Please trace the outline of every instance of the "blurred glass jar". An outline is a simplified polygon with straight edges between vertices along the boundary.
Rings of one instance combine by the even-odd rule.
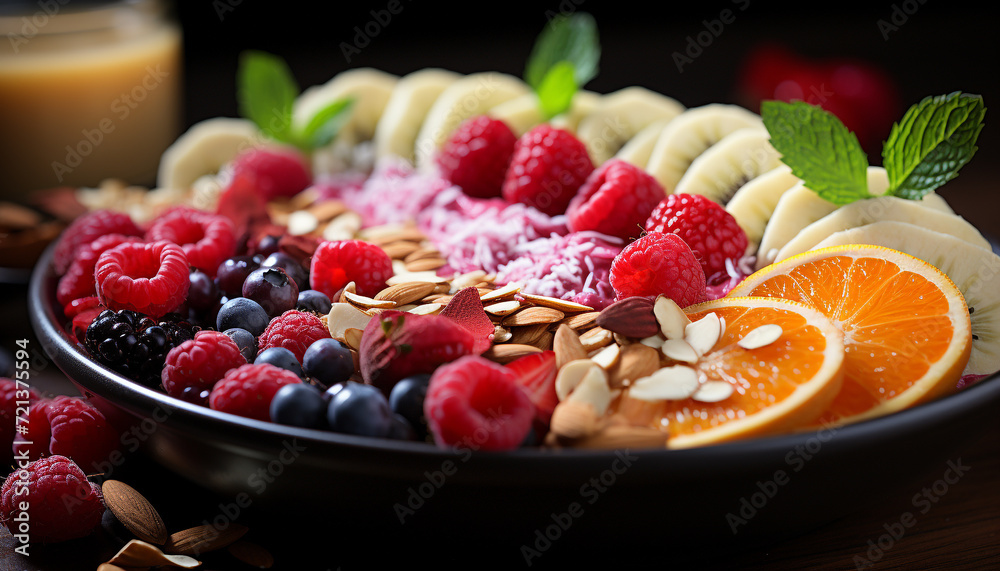
[[[0,1],[0,33],[5,37],[0,49],[0,198],[17,198],[33,190],[65,186],[95,186],[105,179],[117,178],[132,184],[153,185],[160,155],[178,135],[181,127],[182,37],[167,0],[129,0],[114,2],[92,2],[73,0]]]

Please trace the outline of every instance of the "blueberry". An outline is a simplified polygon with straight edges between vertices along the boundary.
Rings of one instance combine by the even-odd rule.
[[[428,430],[424,413],[423,405],[430,379],[430,374],[420,374],[404,378],[397,382],[391,390],[388,399],[392,412],[401,416],[412,426],[418,439],[425,439]]]
[[[308,347],[303,356],[302,364],[305,374],[314,379],[320,384],[327,387],[347,381],[355,371],[354,360],[349,348],[341,341],[331,338],[324,338],[314,342]]]
[[[253,362],[257,354],[258,343],[256,337],[247,330],[239,328],[229,328],[223,332],[228,336],[236,343],[240,351],[249,364]]]
[[[281,235],[272,235],[268,234],[260,239],[255,250],[255,255],[263,258],[278,251],[280,243]]]
[[[268,315],[273,318],[289,310],[294,309],[297,302],[299,290],[298,286],[281,267],[262,267],[252,271],[247,277],[242,286],[242,295],[257,302],[266,310]]]
[[[260,336],[266,328],[269,322],[268,314],[260,304],[248,298],[237,297],[227,301],[220,309],[217,318],[217,330],[222,331],[232,328],[238,328],[245,329],[256,337]]]
[[[300,377],[304,377],[302,368],[294,353],[288,349],[283,347],[270,347],[259,353],[254,360],[254,364],[268,363],[277,367],[291,371]]]
[[[327,410],[327,418],[330,430],[340,433],[387,438],[393,433],[394,416],[389,407],[388,400],[377,387],[348,380],[329,403]]]
[[[221,292],[213,279],[206,272],[196,269],[192,269],[189,274],[189,292],[186,300],[189,308],[198,313],[203,313],[213,309],[218,302],[221,296]]]
[[[322,391],[311,385],[304,384],[289,384],[282,387],[275,393],[270,405],[270,414],[272,421],[277,423],[308,428],[324,428],[328,404]]]
[[[321,292],[316,290],[308,289],[310,290],[299,291],[296,308],[301,311],[308,311],[317,313],[322,315],[329,313],[332,307],[332,303],[328,296]]]
[[[399,440],[413,441],[418,439],[418,435],[411,423],[399,414],[394,414],[392,418],[390,430],[388,437],[392,439]]]
[[[260,265],[262,267],[278,267],[284,270],[296,283],[300,292],[309,288],[309,280],[308,269],[293,257],[281,251],[268,255]]]
[[[246,278],[251,272],[259,267],[261,264],[250,256],[233,256],[223,261],[220,265],[217,271],[216,281],[219,289],[225,295],[232,298],[240,296],[242,291],[242,285]]]

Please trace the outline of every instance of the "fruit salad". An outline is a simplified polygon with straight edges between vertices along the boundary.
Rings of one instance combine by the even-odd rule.
[[[451,448],[474,437],[485,451],[537,447],[692,447],[842,424],[889,414],[944,396],[1000,370],[996,277],[1000,263],[988,240],[934,192],[972,158],[985,111],[981,97],[958,92],[918,101],[894,125],[876,168],[838,116],[802,101],[764,101],[759,113],[728,103],[688,108],[669,96],[634,86],[603,94],[582,89],[596,72],[596,29],[586,13],[557,19],[540,37],[522,79],[508,74],[421,69],[399,77],[376,69],[351,69],[300,93],[283,61],[260,52],[246,53],[238,72],[242,118],[213,118],[192,126],[162,155],[157,188],[137,190],[115,183],[77,193],[90,210],[65,230],[54,250],[53,266],[68,330],[98,364],[183,401],[260,421]]]

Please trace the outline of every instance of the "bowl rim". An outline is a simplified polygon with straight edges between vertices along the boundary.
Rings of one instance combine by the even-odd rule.
[[[320,452],[338,449],[409,456],[438,462],[473,455],[479,458],[502,458],[504,462],[542,462],[571,458],[605,465],[615,458],[616,450],[594,449],[524,447],[508,451],[485,451],[473,449],[448,449],[420,442],[411,442],[351,435],[285,425],[242,417],[184,401],[136,383],[92,360],[59,320],[62,310],[55,301],[53,251],[57,242],[52,242],[34,267],[28,286],[29,320],[47,355],[67,377],[77,385],[133,415],[148,415],[158,409],[170,410],[170,422],[188,432],[210,435],[231,445],[253,448],[269,441],[280,442],[290,438],[301,439]],[[987,402],[1000,401],[1000,371],[950,395],[884,416],[836,427],[837,441],[846,443],[885,439],[918,426],[981,411]],[[817,437],[828,427],[682,449],[655,448],[629,449],[629,454],[674,461],[695,457],[700,461],[726,461],[737,458],[746,459],[784,453]]]

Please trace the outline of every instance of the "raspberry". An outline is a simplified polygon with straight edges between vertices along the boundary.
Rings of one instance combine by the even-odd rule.
[[[212,409],[258,420],[271,421],[270,412],[270,402],[281,387],[290,384],[301,383],[301,379],[294,373],[267,363],[259,364],[246,364],[228,371],[223,378],[216,383],[210,394],[209,403]]]
[[[666,196],[666,192],[656,179],[642,169],[620,159],[611,159],[600,166],[590,175],[570,202],[567,210],[568,226],[571,231],[595,231],[629,241],[642,233],[643,225],[653,210]]]
[[[87,244],[104,235],[114,233],[129,236],[142,236],[143,232],[130,217],[126,214],[109,210],[95,210],[75,219],[63,232],[53,253],[53,262],[56,273],[61,276],[68,270],[76,256],[77,249],[81,246]]]
[[[102,305],[113,310],[126,309],[153,317],[159,317],[176,309],[185,301],[189,287],[189,266],[187,258],[180,246],[166,241],[158,241],[151,243],[123,243],[101,254],[95,266],[96,288]]]
[[[96,473],[102,472],[112,454],[120,450],[120,437],[116,429],[110,425],[104,414],[88,401],[80,397],[60,395],[49,399],[42,399],[32,404],[28,411],[28,432],[24,434],[18,433],[14,438],[12,446],[16,457],[20,452],[32,460],[47,456],[58,455],[70,458],[82,468]]]
[[[340,291],[350,282],[354,281],[358,294],[371,297],[386,287],[386,280],[393,276],[392,260],[379,246],[359,240],[343,240],[341,241],[324,241],[318,246],[311,259],[309,280],[311,288],[325,294],[331,299],[336,299]]]
[[[381,389],[387,396],[398,381],[406,377],[418,374],[431,373],[439,366],[463,356],[482,352],[486,348],[477,346],[477,335],[454,320],[442,315],[416,315],[394,310],[385,310],[376,318],[371,319],[363,332],[359,353],[359,365],[364,381]]]
[[[105,509],[103,498],[98,484],[88,481],[86,475],[72,460],[60,455],[54,455],[31,463],[21,470],[16,470],[8,476],[0,490],[0,519],[12,534],[28,532],[31,542],[46,543],[56,543],[86,536],[99,526]],[[26,526],[16,518],[24,515],[23,504],[28,504],[30,511],[30,525]]]
[[[729,275],[726,269],[726,259],[735,263],[744,255],[748,242],[745,233],[733,216],[717,203],[706,197],[699,195],[681,193],[668,195],[654,209],[645,223],[645,231],[650,232],[660,232],[676,234],[686,242],[699,260],[709,284],[715,283],[720,276],[728,279]]]
[[[207,394],[212,388],[229,370],[248,363],[247,359],[242,355],[238,346],[229,336],[221,332],[207,330],[196,333],[193,339],[184,342],[170,350],[167,354],[161,376],[163,388],[168,395],[202,404],[207,404],[207,398],[201,396],[202,390]]]
[[[88,244],[81,245],[77,250],[75,258],[69,268],[60,279],[57,286],[57,299],[61,305],[65,306],[74,300],[85,297],[97,295],[94,276],[96,263],[100,255],[105,251],[123,243],[143,243],[143,238],[121,234],[109,234],[98,238]]]
[[[466,120],[454,131],[437,156],[436,161],[443,177],[471,196],[483,198],[499,197],[507,169],[518,138],[504,121],[482,115]]]
[[[610,281],[618,300],[633,296],[652,297],[662,294],[675,301],[679,306],[684,307],[703,300],[706,294],[706,281],[701,265],[688,245],[677,235],[666,233],[654,232],[644,235],[625,247],[612,263],[610,274]]]
[[[8,466],[17,423],[18,407],[28,407],[42,398],[32,387],[18,387],[14,380],[0,377],[0,447],[7,452],[0,451],[0,463]]]
[[[189,207],[175,207],[155,219],[146,234],[146,239],[151,242],[156,241],[167,241],[181,246],[190,265],[205,272],[214,278],[220,264],[236,252],[236,239],[234,223],[227,217],[196,210]]]
[[[593,170],[594,166],[584,144],[568,131],[543,124],[535,127],[523,135],[518,140],[502,186],[502,195],[508,202],[526,204],[552,216],[564,214],[570,201]]]
[[[424,402],[425,416],[436,443],[443,447],[463,446],[475,450],[509,450],[518,448],[531,430],[535,408],[525,391],[519,385],[514,371],[480,356],[466,356],[438,368],[432,375]]]
[[[313,176],[306,157],[293,148],[272,146],[252,148],[241,153],[233,160],[234,176],[238,174],[249,182],[260,196],[266,200],[282,197],[294,196],[312,184]]]
[[[258,353],[272,347],[283,347],[290,350],[301,364],[305,352],[312,343],[320,339],[331,338],[329,329],[316,314],[297,310],[288,310],[270,321],[258,340]]]

